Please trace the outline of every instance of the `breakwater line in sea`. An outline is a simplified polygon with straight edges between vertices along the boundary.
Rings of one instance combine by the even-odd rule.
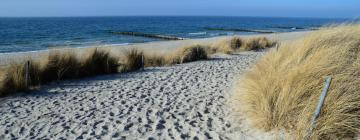
[[[153,38],[157,39],[170,40],[183,40],[187,38],[176,37],[174,36],[161,35],[155,34],[142,33],[140,32],[122,31],[118,32],[114,31],[109,31],[109,33],[113,34],[122,35],[135,36],[142,37]]]

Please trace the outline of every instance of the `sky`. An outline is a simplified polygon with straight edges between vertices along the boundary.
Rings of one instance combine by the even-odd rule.
[[[0,0],[0,17],[57,17],[80,16],[249,16],[272,17],[311,17],[334,18],[360,18],[360,0],[274,0]]]

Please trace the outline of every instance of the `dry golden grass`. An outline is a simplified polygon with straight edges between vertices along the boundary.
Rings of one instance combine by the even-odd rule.
[[[3,95],[4,91],[4,85],[5,73],[5,69],[2,67],[0,67],[0,98],[2,93]]]
[[[205,47],[200,45],[195,45],[191,46],[183,47],[177,50],[174,55],[173,62],[180,63],[193,62],[191,61],[203,60],[208,58],[208,55]]]
[[[317,121],[316,126],[310,135],[310,139],[336,139],[353,138],[360,133],[360,29],[360,25],[343,25],[345,26],[334,27],[315,32],[303,39],[295,42],[283,45],[277,50],[273,49],[269,52],[250,70],[241,79],[237,92],[234,97],[238,100],[239,106],[252,121],[255,126],[266,131],[274,130],[275,131],[285,129],[297,139],[304,139],[310,126],[310,120],[313,115],[321,93],[324,83],[324,78],[330,75],[333,79],[320,116]]]
[[[211,46],[207,50],[209,54],[220,53],[218,52],[223,53],[230,54],[235,52],[246,51],[255,51],[272,47],[277,43],[276,41],[272,41],[264,37],[260,37],[245,39],[243,39],[239,37],[234,37],[229,39],[227,38],[222,40],[216,43],[215,43]]]
[[[0,96],[5,96],[11,93],[19,91],[24,91],[28,90],[31,86],[39,85],[40,83],[40,77],[41,72],[39,64],[31,60],[29,60],[28,75],[28,80],[24,80],[26,79],[26,62],[20,63],[13,63],[8,66],[3,72],[2,79],[1,83]]]
[[[270,40],[264,37],[255,37],[257,38],[253,38],[247,39],[242,47],[243,50],[248,51],[253,50],[257,50],[264,49],[272,47],[277,43],[275,42]]]
[[[42,79],[41,79],[43,83],[46,83],[50,81],[57,80],[74,78],[78,78],[79,77],[79,73],[81,62],[76,56],[76,54],[72,51],[51,51],[48,57],[47,62],[44,67],[42,73]]]
[[[158,67],[160,66],[169,65],[166,60],[166,56],[164,54],[150,53],[145,53],[144,55],[145,59],[144,62],[145,60],[144,64],[145,62],[145,67]]]
[[[242,39],[235,37],[234,38],[228,39],[229,38],[223,39],[215,43],[209,47],[208,48],[207,52],[210,54],[219,53],[231,54],[233,52],[238,50],[235,48],[236,44],[235,45],[236,40],[242,40]],[[242,41],[241,41],[242,43],[244,42]],[[234,45],[231,44],[234,43]]]
[[[238,37],[235,37],[231,39],[230,42],[230,49],[231,47],[232,51],[235,51],[239,49],[243,46],[244,42],[243,39],[242,39]]]
[[[94,75],[104,74],[117,72],[118,63],[116,58],[111,56],[108,52],[101,50],[95,49],[89,52],[88,56],[83,59],[76,56],[75,52],[69,51],[54,51],[50,52],[48,57],[44,63],[44,64],[30,60],[29,77],[28,84],[26,84],[26,69],[25,65],[27,61],[20,62],[11,64],[5,68],[2,68],[0,86],[0,96],[5,96],[18,91],[24,91],[28,90],[32,87],[47,83],[56,80],[68,79],[77,78]]]
[[[107,51],[95,48],[89,52],[88,51],[88,56],[87,56],[80,61],[81,62],[80,73],[80,77],[96,75],[107,74],[114,73],[118,72],[119,63],[119,59],[117,57],[113,56]]]
[[[128,50],[125,52],[124,65],[123,71],[133,71],[138,70],[142,68],[143,68],[144,62],[144,54],[142,50],[135,48]]]

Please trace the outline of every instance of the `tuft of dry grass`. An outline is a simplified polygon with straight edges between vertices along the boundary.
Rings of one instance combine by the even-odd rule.
[[[244,43],[243,39],[238,37],[235,37],[230,40],[230,45],[231,51],[236,51],[242,47]]]
[[[295,137],[295,139],[304,139],[310,126],[310,120],[313,115],[321,93],[326,76],[331,76],[333,79],[320,116],[317,120],[316,125],[308,139],[336,139],[353,138],[360,134],[360,46],[360,25],[344,25],[342,26],[329,28],[315,32],[303,39],[287,44],[282,44],[278,50],[272,49],[242,77],[236,93],[234,97],[238,102],[237,107],[241,109],[250,119],[256,127],[266,131],[276,131],[284,129]]]
[[[276,41],[272,41],[264,37],[258,37],[246,39],[243,39],[239,37],[235,37],[228,39],[224,39],[216,43],[209,47],[207,51],[208,51],[209,54],[220,53],[230,54],[235,52],[246,51],[257,51],[262,49],[266,49],[275,46],[275,45],[277,42]]]
[[[19,91],[24,91],[28,90],[31,86],[39,85],[40,83],[40,76],[41,72],[39,64],[31,60],[27,62],[17,63],[13,63],[8,66],[4,71],[1,79],[0,86],[0,96],[5,96],[10,94],[11,93]],[[26,70],[28,70],[28,77],[26,77]],[[27,80],[25,79],[28,78]]]
[[[69,79],[101,74],[105,74],[117,72],[118,63],[118,59],[112,56],[107,52],[102,50],[94,49],[89,54],[85,59],[78,58],[74,52],[70,51],[54,51],[50,52],[45,64],[41,65],[40,62],[36,62],[31,60],[27,61],[29,62],[28,83],[26,83],[26,61],[19,63],[13,63],[6,67],[7,68],[2,68],[3,74],[0,75],[0,96],[5,96],[18,91],[25,91],[31,89],[32,87],[47,83],[56,80]]]
[[[236,47],[238,46],[237,41],[238,40],[243,40],[237,37],[233,37],[235,38],[227,39],[229,38],[223,39],[215,43],[209,47],[208,48],[207,52],[210,54],[221,53],[230,54],[238,50],[237,49]],[[242,43],[244,41],[241,41],[241,45]]]
[[[0,67],[0,96],[1,98],[2,94],[5,94],[4,81],[5,77],[5,73],[6,69],[2,67]]]
[[[133,71],[138,70],[142,68],[143,68],[144,64],[144,55],[143,51],[136,48],[132,48],[132,49],[126,51],[124,57],[125,55],[124,62],[125,60],[124,64],[125,63],[123,71]]]
[[[114,73],[118,72],[119,62],[118,64],[119,59],[118,58],[113,56],[108,52],[107,51],[96,48],[87,53],[90,54],[82,60],[80,70],[80,77],[96,75],[107,74]]]
[[[273,41],[271,41],[268,39],[264,37],[255,37],[257,38],[253,38],[247,39],[242,47],[242,49],[246,51],[255,50],[255,51],[257,50],[264,49],[272,47],[277,43]]]
[[[57,80],[65,79],[78,78],[79,76],[79,72],[81,63],[79,59],[77,58],[75,53],[71,51],[62,51],[64,52],[56,51],[51,51],[49,54],[46,65],[44,67],[42,73],[42,77],[41,79],[43,83],[46,83],[50,81]]]
[[[207,53],[206,48],[200,45],[192,45],[194,46],[183,47],[179,49],[175,52],[175,54],[173,58],[173,62],[178,63],[185,63],[199,60],[203,60],[208,58],[208,54]]]
[[[146,53],[144,55],[145,59],[144,62],[145,60],[144,64],[145,62],[145,67],[157,67],[161,66],[168,65],[166,60],[166,56],[164,55],[153,53],[150,54]]]

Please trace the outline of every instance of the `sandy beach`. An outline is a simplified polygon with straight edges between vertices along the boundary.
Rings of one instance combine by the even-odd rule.
[[[256,60],[262,56],[263,52],[243,52],[233,55],[216,54],[208,60],[188,63],[174,66],[147,68],[143,71],[120,74],[100,76],[77,80],[54,82],[24,96],[8,97],[1,101],[0,108],[0,139],[122,139],[226,139],[267,139],[269,135],[256,132],[244,124],[235,123],[242,117],[231,114],[231,108],[228,104],[232,93],[231,89],[236,77],[249,68]],[[103,47],[115,52],[125,48],[136,47],[148,50],[158,50],[167,51],[183,46],[195,44],[211,44],[226,37],[214,37],[216,38],[196,39],[177,41],[155,42],[125,46],[120,46]],[[310,32],[294,32],[290,33],[268,34],[259,35],[241,36],[245,38],[257,36],[263,36],[283,42],[303,37]],[[0,59],[3,65],[11,60],[46,55],[47,51],[38,52],[1,54]]]

